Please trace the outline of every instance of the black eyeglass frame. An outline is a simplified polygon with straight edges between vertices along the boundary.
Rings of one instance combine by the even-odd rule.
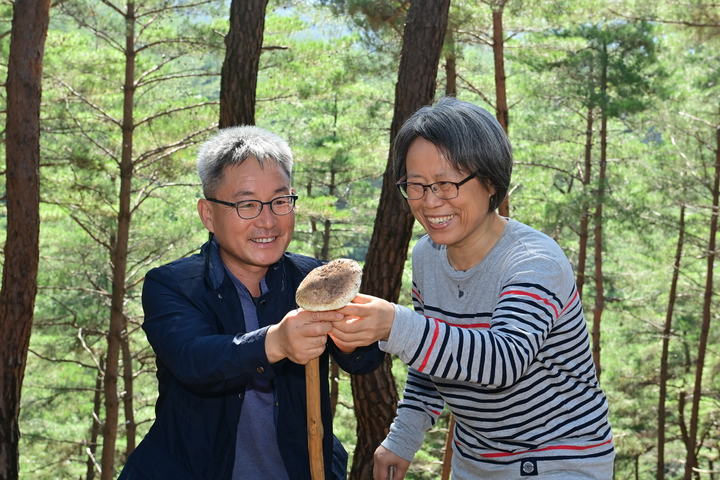
[[[269,205],[271,211],[274,215],[281,216],[287,215],[294,212],[297,199],[299,198],[297,194],[290,194],[276,197],[266,202],[254,199],[235,202],[228,202],[209,197],[204,198],[208,201],[234,208],[239,218],[249,220],[256,218],[261,214],[265,205]],[[292,203],[292,207],[288,212],[282,213],[276,212],[272,204],[279,199],[291,199]],[[259,204],[260,207],[256,214],[250,217],[241,215],[238,207],[243,204]]]
[[[430,184],[424,184],[416,182],[398,181],[396,185],[401,194],[405,199],[412,200],[419,200],[423,198],[429,188],[437,198],[444,200],[448,200],[456,198],[459,196],[459,188],[472,179],[477,177],[477,172],[474,172],[459,182],[445,181],[441,181]],[[455,186],[455,196],[446,197],[440,196],[438,193],[440,190],[439,184],[451,184]],[[423,192],[421,196],[417,198],[409,198],[407,191],[408,185],[420,186],[423,187]]]

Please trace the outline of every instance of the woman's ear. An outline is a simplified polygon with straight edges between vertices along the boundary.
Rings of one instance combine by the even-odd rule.
[[[489,194],[489,197],[492,198],[496,193],[496,189],[492,182],[488,179],[483,179],[483,184]]]
[[[489,211],[493,211],[498,208],[500,203],[497,199],[497,192],[495,186],[486,179],[482,182],[488,192],[488,201]]]

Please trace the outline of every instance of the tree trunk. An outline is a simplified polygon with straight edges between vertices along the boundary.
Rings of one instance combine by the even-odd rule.
[[[712,315],[713,282],[714,268],[714,263],[716,256],[716,237],[718,226],[718,213],[720,193],[720,124],[716,129],[715,162],[715,172],[712,190],[712,209],[707,254],[706,278],[703,305],[702,323],[695,369],[695,381],[692,399],[692,404],[686,456],[685,473],[684,480],[690,480],[693,470],[698,467],[697,456],[697,441],[699,418],[699,409],[702,393],[703,370],[705,365],[705,358]],[[699,478],[697,472],[695,478]]]
[[[504,63],[504,42],[503,19],[504,2],[498,2],[500,3],[492,9],[493,31],[493,45],[494,67],[496,99],[496,118],[507,134],[509,132],[509,110],[507,102],[506,77]],[[501,216],[510,217],[510,202],[509,193],[501,203],[498,209],[498,212]]]
[[[37,291],[37,277],[39,258],[39,210],[40,116],[42,64],[49,19],[50,0],[26,0],[14,2],[6,90],[7,111],[6,122],[6,205],[7,217],[2,284],[0,293],[0,387],[0,480],[13,480],[19,478],[19,429],[18,420],[22,387],[32,326],[35,298]]]
[[[604,308],[604,283],[602,266],[603,258],[602,252],[603,244],[602,229],[603,231],[603,208],[605,189],[607,160],[605,154],[606,147],[607,123],[607,118],[603,112],[601,122],[601,155],[599,166],[598,187],[594,217],[594,253],[595,296],[593,316],[592,333],[593,344],[592,351],[598,380],[601,375],[601,321]]]
[[[457,64],[456,47],[454,39],[454,34],[452,30],[448,28],[446,38],[445,71],[446,80],[445,91],[445,96],[456,97],[457,95]]]
[[[711,459],[709,459],[708,462],[708,469],[710,473],[710,480],[715,480],[715,473],[716,471],[714,467],[714,461]]]
[[[580,298],[582,298],[584,285],[586,277],[586,269],[587,253],[589,238],[589,230],[590,208],[587,194],[590,188],[590,184],[592,176],[592,154],[593,132],[594,116],[593,107],[589,105],[586,120],[586,129],[584,155],[584,170],[582,173],[583,195],[582,207],[580,221],[579,244],[577,274],[577,287]]]
[[[132,361],[132,355],[129,342],[129,333],[127,329],[127,317],[124,322],[126,327],[121,338],[121,343],[123,374],[123,381],[124,391],[122,396],[124,409],[126,446],[123,464],[135,448],[136,444],[136,432],[137,428],[134,415],[134,381]]]
[[[225,39],[226,53],[221,73],[220,114],[219,127],[225,127],[239,125],[255,125],[255,115],[256,90],[260,56],[263,42],[265,13],[268,0],[232,0],[230,11],[230,25],[228,34]]]
[[[672,329],[672,322],[681,262],[684,243],[685,227],[685,206],[683,203],[680,210],[679,229],[678,238],[672,276],[662,340],[662,349],[660,367],[658,410],[658,432],[657,449],[656,480],[663,480],[665,477],[665,461],[664,457],[665,435],[666,404],[667,392],[668,370],[669,342],[670,336]]]
[[[604,282],[602,266],[603,260],[602,250],[603,246],[603,210],[606,185],[607,151],[607,138],[608,134],[607,125],[608,119],[607,104],[603,103],[601,114],[600,141],[600,153],[598,183],[594,216],[594,241],[595,285],[596,289],[593,316],[592,335],[593,343],[592,352],[598,381],[601,375],[601,321],[604,308]],[[607,101],[607,49],[605,45],[601,77],[601,87],[603,102]]]
[[[441,480],[450,480],[452,455],[452,445],[454,437],[455,420],[454,416],[450,412],[448,423],[448,430],[446,436],[444,447],[444,452],[441,471]]]
[[[319,259],[330,260],[330,247],[332,232],[332,221],[329,217],[323,220],[322,242],[322,246]],[[331,196],[335,196],[337,192],[337,188],[336,184],[337,178],[335,169],[336,169],[335,162],[331,162],[329,176],[330,174],[330,179],[328,187],[328,194]]]
[[[329,365],[330,375],[330,405],[332,418],[334,419],[339,396],[339,382],[340,370],[336,361],[331,356]],[[326,218],[323,223],[322,242],[319,258],[323,260],[329,260],[330,252],[330,244],[332,232],[332,221]],[[335,186],[336,176],[334,170],[331,170],[331,178],[329,188],[329,195],[334,196],[336,193],[336,184]],[[335,109],[335,126],[337,122],[337,112]]]
[[[93,409],[90,432],[90,439],[88,443],[87,450],[88,458],[86,464],[86,480],[94,480],[97,467],[96,451],[97,449],[97,442],[101,427],[100,418],[100,413],[102,402],[102,383],[104,367],[102,359],[96,378],[93,402]]]
[[[449,0],[416,0],[411,3],[406,22],[397,83],[395,93],[395,107],[390,132],[391,142],[406,119],[419,108],[432,102],[435,92],[438,66],[448,18]],[[383,185],[370,244],[364,267],[361,288],[362,292],[395,301],[399,298],[403,270],[412,231],[413,218],[405,202],[395,189],[395,179],[392,174],[392,154],[390,153],[383,177]],[[355,412],[357,420],[357,442],[350,476],[351,480],[364,480],[372,477],[373,452],[386,435],[395,412],[398,396],[391,370],[391,359],[387,357],[382,367],[367,375],[354,375],[351,379]]]
[[[339,396],[339,381],[340,371],[339,367],[334,359],[330,357],[330,403],[331,415],[334,420],[337,407]]]
[[[683,390],[679,392],[678,397],[678,425],[680,429],[680,437],[685,445],[689,444],[688,435],[688,431],[687,422],[685,417],[685,413],[687,401],[687,392]]]
[[[133,134],[134,130],[133,115],[134,96],[136,88],[135,81],[135,63],[136,59],[135,42],[135,1],[129,0],[125,16],[126,29],[125,50],[125,70],[123,104],[122,137],[120,168],[120,182],[116,236],[113,240],[111,256],[112,268],[112,290],[110,322],[104,381],[105,419],[103,430],[103,444],[101,465],[102,471],[101,480],[114,479],[115,448],[118,430],[119,407],[118,387],[119,360],[122,338],[126,330],[126,320],[124,309],[126,272],[131,215],[130,204],[132,189],[133,165]]]
[[[504,5],[502,4],[492,10],[493,32],[493,46],[494,70],[496,93],[496,117],[498,121],[502,126],[507,134],[509,131],[509,110],[507,102],[506,80],[506,76],[504,64],[504,42],[503,15]]]
[[[329,219],[325,219],[323,223],[322,242],[322,246],[319,258],[324,259],[329,259],[330,251],[330,239],[332,231],[332,221]]]

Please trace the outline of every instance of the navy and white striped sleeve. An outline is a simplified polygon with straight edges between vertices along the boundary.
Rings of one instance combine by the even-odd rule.
[[[498,388],[513,385],[521,377],[537,354],[554,325],[572,298],[574,280],[567,270],[551,258],[535,257],[529,260],[517,263],[505,274],[492,311],[487,313],[490,321],[460,324],[446,320],[454,313],[445,311],[445,318],[427,317],[427,304],[425,316],[402,307],[396,307],[396,317],[388,342],[382,348],[386,351],[397,355],[411,367],[432,377],[476,383],[487,387]],[[475,285],[479,296],[493,293],[480,291],[484,285]],[[452,298],[442,304],[452,305]],[[454,312],[458,317],[467,312]],[[479,318],[484,312],[476,312]]]

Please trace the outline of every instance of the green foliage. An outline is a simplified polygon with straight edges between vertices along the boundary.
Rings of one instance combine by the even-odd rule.
[[[564,80],[565,94],[576,98],[587,108],[599,108],[611,117],[622,117],[646,109],[651,98],[657,99],[658,88],[657,79],[663,76],[662,70],[656,63],[656,52],[658,41],[650,24],[645,22],[633,23],[614,21],[597,24],[584,24],[571,28],[555,29],[551,33],[561,40],[558,51],[550,54],[548,58],[524,55],[527,62],[537,70],[557,69]],[[540,37],[547,38],[547,32]]]
[[[328,6],[334,14],[343,18],[359,32],[369,50],[379,53],[384,52],[396,56],[398,52],[406,17],[410,2],[406,0],[314,0],[314,3],[324,6]]]
[[[261,57],[262,67],[257,97],[264,99],[280,92],[289,101],[271,102],[261,101],[258,105],[258,124],[280,132],[289,139],[295,154],[294,185],[300,196],[294,249],[320,257],[334,258],[346,256],[360,260],[364,258],[363,245],[368,245],[377,198],[377,175],[381,173],[387,156],[387,126],[391,118],[385,93],[389,82],[389,74],[369,60],[356,35],[341,28],[333,18],[319,11],[316,17],[305,18],[271,15],[267,20],[266,43],[286,45],[287,49]],[[326,223],[332,226],[332,237],[323,235]],[[278,75],[276,65],[280,65],[291,74]],[[313,25],[324,25],[319,32]]]

